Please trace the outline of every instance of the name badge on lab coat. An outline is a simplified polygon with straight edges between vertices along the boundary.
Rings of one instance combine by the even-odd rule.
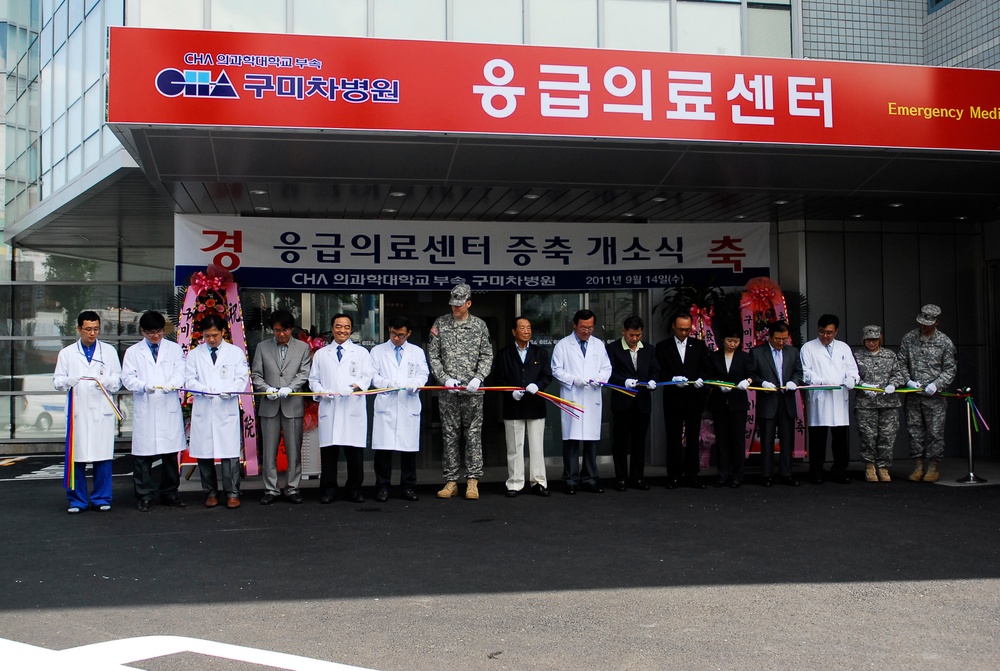
[[[229,365],[225,365],[220,368],[219,375],[220,379],[224,380],[229,379],[230,375]]]

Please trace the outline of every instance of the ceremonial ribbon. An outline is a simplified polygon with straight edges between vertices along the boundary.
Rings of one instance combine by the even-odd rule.
[[[67,392],[67,411],[65,453],[64,482],[64,488],[69,489],[75,489],[75,451],[74,422],[73,401],[74,397],[73,388],[70,388]]]
[[[124,416],[116,404],[112,396],[98,379],[93,377],[82,377],[81,380],[89,380],[94,382],[98,386],[107,402],[109,403],[119,421],[124,421]]]

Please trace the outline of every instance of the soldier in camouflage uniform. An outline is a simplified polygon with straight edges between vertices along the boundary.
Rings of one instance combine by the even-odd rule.
[[[900,397],[894,393],[897,386],[905,385],[907,378],[894,353],[881,347],[881,327],[876,325],[864,326],[863,333],[864,349],[859,349],[854,352],[860,374],[860,385],[884,389],[884,393],[873,391],[863,391],[855,396],[855,413],[861,444],[861,455],[866,467],[866,481],[871,482],[891,482],[888,470],[892,463],[893,447],[900,423],[899,410],[902,404]]]
[[[915,461],[915,469],[908,479],[915,481],[936,482],[939,478],[939,464],[944,452],[944,433],[946,409],[946,399],[936,394],[946,388],[954,379],[957,367],[956,349],[951,340],[937,329],[942,308],[928,303],[922,307],[917,319],[920,328],[908,332],[903,338],[898,356],[900,364],[909,377],[907,386],[922,389],[922,393],[911,393],[906,400],[906,419],[911,440],[911,455]]]
[[[464,428],[467,487],[465,499],[479,499],[478,482],[483,472],[482,448],[483,392],[477,390],[491,370],[493,353],[488,330],[484,321],[468,313],[471,305],[471,288],[466,284],[459,284],[452,289],[449,303],[453,313],[438,318],[433,325],[427,347],[431,372],[440,383],[447,387],[465,386],[466,390],[443,393],[439,399],[444,447],[443,466],[445,487],[436,495],[440,498],[450,498],[458,494],[457,483],[461,461],[459,447],[460,435]]]

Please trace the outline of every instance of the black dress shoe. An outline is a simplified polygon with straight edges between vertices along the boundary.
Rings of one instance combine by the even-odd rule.
[[[618,480],[615,484],[615,491],[623,492],[627,490],[627,485],[625,480]]]
[[[604,493],[604,490],[596,483],[583,483],[582,487],[584,491],[600,494]]]
[[[771,477],[763,477],[761,483],[763,487],[771,487],[773,483],[773,481]]]
[[[697,478],[692,476],[682,479],[682,484],[686,487],[698,489],[706,489],[707,487],[704,483],[700,482]]]
[[[647,491],[651,488],[644,479],[637,479],[631,484],[632,488],[643,491]]]
[[[389,493],[387,489],[379,489],[376,494],[375,499],[378,502],[383,503],[389,500]]]
[[[536,484],[531,487],[532,493],[538,496],[549,497],[550,493],[548,489],[540,484]]]
[[[272,493],[268,492],[261,498],[260,503],[262,505],[272,505],[277,498],[277,496]]]
[[[139,499],[138,506],[138,510],[141,512],[149,512],[152,506],[152,502],[148,499]]]
[[[818,485],[822,485],[824,482],[823,473],[809,473],[808,479],[811,484]]]
[[[800,482],[795,478],[791,476],[782,476],[780,479],[781,484],[789,486],[796,487],[800,486]]]
[[[335,500],[337,491],[334,489],[325,489],[321,491],[320,500],[320,504],[332,504]]]
[[[297,491],[290,493],[286,493],[285,497],[290,503],[295,504],[300,504],[304,503],[304,499],[301,493]]]
[[[415,501],[419,500],[419,497],[412,488],[406,488],[402,493],[401,498],[407,501]]]
[[[723,479],[717,479],[713,484],[713,486],[717,488],[721,488],[725,486],[727,482]]]
[[[734,480],[729,482],[730,489],[731,488],[738,488],[742,485],[741,481]]]
[[[840,484],[851,484],[851,478],[844,473],[835,474],[831,472],[829,479],[833,482]]]
[[[513,498],[518,496],[518,492],[519,491],[511,489],[507,489],[505,495],[508,498]]]
[[[567,484],[564,488],[564,492],[568,495],[575,495],[576,493],[576,486]]]
[[[349,496],[349,500],[355,503],[365,503],[365,498],[360,489],[355,489],[357,490],[352,490]]]
[[[669,478],[666,484],[666,489],[677,489],[680,485],[680,481],[676,478]]]
[[[181,508],[185,508],[186,504],[181,500],[177,494],[173,494],[165,497],[161,497],[160,501],[161,505],[169,507]]]

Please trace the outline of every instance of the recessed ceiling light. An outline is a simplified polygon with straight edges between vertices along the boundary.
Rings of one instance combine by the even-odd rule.
[[[269,211],[272,209],[270,207],[264,206],[256,206],[254,209],[257,211],[264,212]]]
[[[540,195],[536,194],[526,194],[525,193],[524,198],[530,200],[534,200],[540,198]]]
[[[266,190],[260,189],[253,189],[248,192],[252,195],[265,195],[268,193]]]
[[[850,216],[856,219],[863,218],[864,215],[862,214],[854,214]]]
[[[508,210],[503,213],[509,215],[514,215],[518,214],[518,211],[516,210]]]
[[[381,211],[384,213],[396,213],[398,209],[390,208],[385,208]]]
[[[903,206],[903,203],[897,203],[889,203],[888,206],[892,208],[899,208]]]
[[[390,198],[391,197],[403,197],[407,195],[407,193],[405,192],[398,191],[394,191],[389,193]]]
[[[745,215],[737,215],[736,214],[735,219],[740,220],[745,219]]]
[[[654,202],[664,202],[668,199],[667,198],[662,196],[657,197],[652,198],[653,203]]]
[[[961,215],[956,217],[957,220],[963,221],[968,219],[968,217],[963,215]]]
[[[633,217],[635,216],[634,213],[628,212],[626,213],[625,213],[621,216],[628,217]]]
[[[789,200],[785,200],[781,199],[783,200],[777,200],[773,201],[774,204],[779,205],[784,205],[789,203]]]

